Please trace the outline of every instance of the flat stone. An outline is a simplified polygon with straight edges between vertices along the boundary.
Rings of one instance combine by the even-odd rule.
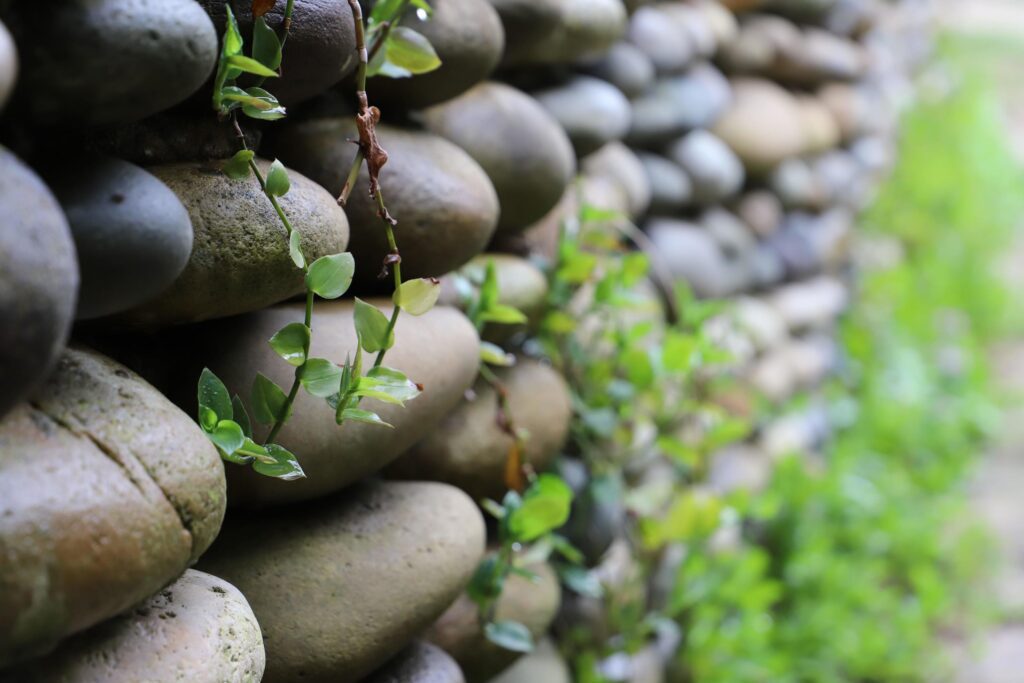
[[[434,483],[396,483],[366,482],[344,494],[313,503],[231,518],[199,568],[230,581],[246,596],[262,628],[267,655],[264,683],[356,683],[395,656],[451,605],[468,583],[484,551],[485,529],[481,513],[467,496],[451,486]]]
[[[536,5],[554,5],[557,12],[557,20],[534,35],[532,40],[518,40],[507,24],[508,34],[504,64],[511,65],[566,64],[594,58],[601,55],[624,35],[627,23],[626,9],[620,0],[546,0]]]
[[[7,672],[0,672],[0,680],[9,683],[70,683],[76,681],[105,681],[114,682],[159,681],[169,683],[256,683],[262,679],[265,665],[264,647],[260,628],[245,598],[234,586],[219,578],[188,569],[179,579],[132,610],[65,641],[50,655]]]
[[[498,303],[515,308],[527,316],[527,323],[514,325],[493,323],[486,323],[481,333],[481,338],[501,345],[524,331],[536,331],[546,308],[546,299],[548,292],[548,283],[544,272],[527,259],[508,254],[496,253],[486,253],[475,257],[458,271],[442,278],[439,304],[464,308],[478,296],[480,286],[484,280],[488,264],[493,263],[498,287]],[[468,302],[464,297],[466,293],[463,289],[467,284],[470,290]]]
[[[214,24],[194,0],[73,0],[56,6],[14,2],[2,15],[15,38],[22,63],[17,105],[32,125],[87,126],[134,121],[163,110],[189,97],[205,83],[217,65],[218,41]]]
[[[710,127],[722,116],[729,106],[732,99],[731,85],[713,65],[701,63],[695,66],[683,74],[659,79],[651,89],[633,100],[633,112],[631,128],[626,138],[628,143],[647,148],[656,148],[694,129]]]
[[[614,45],[597,61],[585,67],[587,72],[612,84],[628,97],[638,97],[655,83],[655,68],[650,58],[639,47],[627,42],[619,42]]]
[[[77,160],[70,165],[57,168],[46,176],[67,217],[78,257],[81,279],[76,316],[79,320],[94,318],[121,312],[153,298],[171,285],[188,264],[193,245],[193,230],[188,211],[171,190],[153,175],[127,162],[109,158]]]
[[[592,177],[603,177],[619,187],[626,198],[628,217],[635,220],[645,214],[651,201],[651,188],[643,164],[630,148],[619,142],[610,142],[580,161],[582,171]]]
[[[459,267],[484,250],[494,232],[498,217],[498,195],[481,166],[468,154],[442,137],[424,132],[381,126],[378,130],[379,141],[390,156],[380,175],[381,188],[390,213],[398,222],[395,232],[402,258],[402,273],[405,278],[440,276]],[[298,123],[286,129],[277,139],[274,147],[281,159],[320,184],[334,197],[341,192],[357,150],[348,140],[358,137],[353,118],[324,118]],[[390,250],[376,204],[369,196],[369,177],[364,163],[345,209],[351,225],[351,249],[356,261],[356,282],[363,288],[379,287],[379,275],[383,261]]]
[[[282,76],[270,81],[266,87],[286,106],[294,105],[310,99],[338,83],[355,70],[358,60],[355,45],[355,31],[353,17],[349,3],[330,0],[295,0],[293,19],[282,64]],[[250,2],[230,2],[248,51],[252,44],[253,22]],[[220,36],[225,31],[227,0],[197,0],[212,18]],[[268,26],[280,34],[287,2],[283,0],[276,0],[264,18]],[[249,85],[243,78],[242,85]]]
[[[465,683],[465,679],[458,665],[451,656],[435,645],[422,641],[415,641],[381,668],[362,681],[362,683]]]
[[[486,82],[476,86],[456,99],[423,111],[423,120],[429,130],[450,140],[467,152],[486,172],[496,190],[501,211],[497,230],[499,234],[516,234],[539,219],[556,205],[575,173],[575,160],[571,143],[559,124],[543,107],[523,92],[499,83]],[[436,186],[430,182],[431,192],[436,192]]]
[[[689,177],[679,165],[664,157],[650,153],[641,153],[637,155],[643,165],[651,190],[649,213],[653,215],[669,215],[678,212],[692,203],[693,187]]]
[[[491,679],[490,683],[572,683],[572,672],[553,641],[549,638],[545,638],[536,645],[533,651],[518,660],[508,668],[497,676]]]
[[[297,395],[293,414],[275,440],[296,455],[308,477],[287,482],[258,475],[249,468],[233,467],[228,470],[231,505],[258,507],[314,498],[336,491],[379,470],[427,435],[459,402],[478,374],[479,342],[474,328],[460,312],[440,306],[421,316],[400,315],[395,332],[395,346],[387,352],[386,365],[400,370],[424,387],[422,394],[401,407],[367,399],[362,407],[376,412],[394,428],[353,422],[337,427],[334,410],[324,401],[302,391]],[[286,304],[213,325],[203,331],[199,347],[192,353],[219,376],[232,392],[247,397],[256,372],[261,372],[280,386],[289,387],[295,375],[265,341],[286,324],[303,320],[303,304]],[[340,365],[355,356],[356,344],[352,301],[318,302],[313,315],[311,357],[327,358]],[[390,302],[377,301],[372,302],[390,314]],[[255,427],[258,438],[266,435],[267,427]],[[195,373],[187,373],[188,386],[194,384]],[[365,358],[366,368],[373,362]]]
[[[417,9],[410,7],[401,21],[401,25],[416,31],[428,39],[441,61],[441,66],[433,71],[406,78],[375,77],[369,80],[367,87],[375,103],[385,106],[391,112],[391,107],[419,109],[443,102],[459,95],[489,76],[498,64],[505,47],[505,35],[499,14],[487,0],[434,0],[430,17],[419,18]]]
[[[630,103],[618,88],[600,79],[586,76],[576,76],[562,85],[532,93],[533,97],[556,119],[566,132],[578,156],[588,155],[605,144],[623,138],[630,128],[631,114]]]
[[[89,350],[69,349],[31,403],[19,406],[0,423],[0,589],[0,663],[5,664],[52,650],[60,639],[106,620],[142,601],[177,577],[204,552],[217,534],[225,511],[224,469],[216,451],[196,423],[145,382],[119,364]]]
[[[743,162],[749,172],[756,175],[764,172],[789,157],[801,154],[805,151],[806,137],[801,124],[802,118],[800,108],[795,98],[780,87],[768,81],[751,79],[734,79],[732,83],[734,96],[731,107],[713,126],[712,131],[728,145]]]
[[[182,163],[149,167],[149,171],[170,188],[187,209],[194,231],[193,249],[187,265],[179,277],[157,297],[117,317],[117,324],[153,328],[229,316],[260,309],[301,293],[304,289],[304,272],[295,266],[289,254],[289,240],[280,219],[253,176],[234,181],[218,169],[220,164]],[[303,252],[310,263],[322,256],[345,251],[349,236],[349,226],[345,214],[331,195],[313,181],[291,170],[291,190],[278,201],[301,236]],[[259,159],[260,170],[266,175],[271,163]]]
[[[442,419],[428,435],[399,458],[385,472],[389,476],[405,479],[422,479],[442,481],[458,486],[476,500],[485,498],[500,499],[508,488],[505,482],[506,462],[514,442],[498,423],[499,406],[496,390],[481,378],[473,387],[473,398],[463,400],[460,405]],[[567,439],[572,410],[568,387],[560,375],[547,364],[520,358],[514,367],[497,369],[495,373],[507,392],[507,417],[517,429],[523,429],[530,435],[525,439],[522,460],[538,471],[547,469]]]
[[[65,216],[53,195],[36,174],[5,148],[0,147],[0,212],[4,217],[4,229],[0,231],[0,374],[4,379],[5,389],[0,399],[0,418],[43,380],[62,351],[72,323],[79,282],[79,275],[74,245]]]
[[[695,130],[670,145],[666,151],[666,155],[680,166],[686,173],[691,182],[694,202],[704,205],[716,204],[736,194],[742,188],[745,177],[744,167],[732,150],[719,138],[705,130]]]
[[[522,654],[503,649],[492,643],[485,637],[478,617],[477,606],[463,593],[426,632],[425,637],[451,654],[463,670],[467,683],[484,683],[514,663]],[[524,624],[536,641],[547,631],[557,612],[561,597],[559,581],[553,569],[547,563],[526,567],[538,577],[535,581],[513,574],[505,582],[501,597],[497,601],[494,617],[495,621],[511,620]]]

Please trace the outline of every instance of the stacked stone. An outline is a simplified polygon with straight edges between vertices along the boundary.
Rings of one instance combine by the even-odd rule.
[[[495,616],[524,623],[542,646],[524,660],[488,642],[464,589],[486,549],[488,531],[475,501],[504,494],[503,469],[512,439],[495,420],[499,396],[477,376],[481,338],[453,305],[399,320],[389,362],[425,387],[406,407],[374,406],[393,429],[352,423],[339,430],[327,406],[302,393],[277,441],[300,456],[307,479],[283,483],[222,462],[193,419],[198,371],[207,366],[242,396],[257,371],[284,385],[293,373],[265,343],[278,328],[302,318],[303,275],[293,267],[277,217],[254,180],[231,181],[220,169],[239,147],[236,130],[218,121],[207,104],[226,16],[224,0],[71,0],[53,4],[0,0],[0,373],[7,389],[0,401],[0,681],[475,681],[570,680],[549,633],[553,622],[607,621],[593,601],[564,599],[554,570],[536,565],[537,580],[509,579]],[[756,11],[707,0],[640,5],[613,0],[436,0],[431,18],[412,13],[404,22],[427,36],[442,60],[441,69],[406,79],[370,78],[371,100],[385,112],[378,137],[391,156],[380,177],[398,233],[406,277],[434,277],[495,262],[503,301],[522,309],[536,326],[548,283],[527,255],[550,256],[558,224],[576,205],[572,179],[580,171],[586,200],[628,215],[646,230],[654,262],[705,297],[737,297],[752,387],[780,404],[836,367],[832,324],[850,295],[840,274],[853,219],[891,157],[893,103],[906,92],[891,78],[907,55],[892,54],[898,6],[871,2],[766,2]],[[242,135],[264,165],[277,156],[293,170],[291,191],[279,200],[301,234],[307,259],[350,249],[356,259],[355,294],[382,294],[377,274],[388,251],[364,170],[344,211],[335,202],[356,153],[351,102],[356,37],[348,3],[297,0],[282,76],[271,87],[291,115],[273,127],[242,123]],[[549,365],[525,357],[499,373],[516,425],[530,434],[525,457],[538,471],[551,466],[567,438],[572,408],[567,384]],[[356,351],[352,299],[316,305],[312,354],[341,362]],[[611,532],[584,550],[606,585],[631,585],[640,570],[627,541]],[[631,680],[657,680],[679,642],[668,634],[628,662]],[[775,424],[733,461],[745,463],[808,442],[803,421],[794,436]],[[250,2],[233,2],[244,36],[253,34]],[[485,339],[508,345],[519,331],[483,329]],[[279,25],[286,2],[277,0],[268,23]]]

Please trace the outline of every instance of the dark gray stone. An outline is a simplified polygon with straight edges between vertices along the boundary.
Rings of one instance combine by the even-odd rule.
[[[76,318],[87,319],[113,314],[143,303],[168,287],[185,268],[192,250],[193,232],[188,212],[172,191],[158,179],[139,167],[116,159],[79,160],[63,166],[55,174],[47,174],[52,188],[67,215],[78,256],[81,279]]]
[[[13,407],[44,378],[64,347],[74,313],[79,277],[73,241],[63,212],[50,191],[32,171],[6,149],[0,146],[0,215],[4,216],[0,235],[0,375],[4,381],[4,390],[0,397],[0,417]]]
[[[87,126],[134,121],[163,110],[189,97],[206,82],[216,65],[218,40],[214,25],[195,0],[68,0],[58,3],[14,3],[2,17],[14,35],[22,62],[22,72],[16,96],[30,124]]]

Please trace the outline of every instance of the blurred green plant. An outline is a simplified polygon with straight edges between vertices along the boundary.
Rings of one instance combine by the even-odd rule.
[[[898,245],[904,261],[862,272],[854,307],[841,327],[849,365],[846,387],[833,387],[840,397],[849,391],[857,408],[856,418],[818,463],[797,454],[781,463],[768,490],[748,503],[745,544],[726,552],[690,553],[680,572],[671,603],[686,636],[677,663],[689,680],[811,683],[940,680],[946,667],[942,633],[984,618],[985,605],[972,600],[972,588],[992,566],[991,545],[969,518],[962,484],[997,426],[997,408],[985,356],[988,345],[1008,329],[1008,295],[996,266],[1022,213],[1021,172],[1009,152],[994,97],[980,81],[961,77],[950,96],[920,105],[906,116],[899,163],[863,222],[867,239]]]

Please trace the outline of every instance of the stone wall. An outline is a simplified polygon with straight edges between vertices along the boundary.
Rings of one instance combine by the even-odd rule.
[[[275,212],[254,178],[231,180],[222,169],[242,143],[291,168],[291,189],[279,202],[299,231],[307,259],[349,250],[356,259],[353,289],[343,300],[317,303],[312,354],[342,363],[356,351],[353,294],[392,306],[378,273],[388,250],[364,169],[344,210],[336,201],[356,153],[353,103],[356,41],[352,11],[344,1],[297,0],[281,76],[271,86],[289,116],[273,123],[241,119],[239,132],[210,109],[210,93],[226,19],[224,0],[0,0],[0,378],[0,681],[185,681],[560,682],[574,678],[562,655],[578,647],[580,629],[605,650],[621,638],[609,616],[615,607],[569,585],[542,559],[504,582],[495,617],[525,625],[539,646],[527,657],[489,642],[466,588],[499,531],[476,503],[505,496],[514,422],[529,473],[556,470],[577,494],[572,517],[563,531],[584,554],[582,570],[614,596],[627,593],[656,612],[687,545],[680,537],[651,553],[636,536],[637,495],[673,468],[673,455],[650,443],[616,470],[617,493],[595,499],[592,484],[603,476],[576,437],[578,387],[532,339],[550,315],[560,231],[592,210],[604,232],[648,254],[650,278],[635,287],[658,331],[682,317],[668,293],[685,282],[699,300],[728,299],[729,309],[701,323],[698,332],[728,351],[731,391],[717,399],[724,411],[754,425],[681,480],[683,489],[720,494],[763,486],[775,458],[798,450],[813,458],[836,425],[817,388],[844,363],[834,326],[856,290],[850,269],[858,216],[893,162],[899,112],[911,95],[907,76],[930,52],[926,3],[909,0],[691,0],[654,3],[614,0],[432,0],[433,14],[411,7],[401,22],[428,38],[443,65],[413,78],[370,77],[366,91],[383,113],[377,135],[390,157],[381,174],[407,277],[441,278],[441,305],[421,316],[400,316],[388,362],[424,388],[403,407],[371,403],[391,428],[352,422],[339,429],[324,403],[302,392],[278,440],[298,457],[307,477],[285,482],[224,461],[196,421],[196,382],[206,366],[243,397],[257,371],[286,387],[294,373],[265,342],[280,326],[302,319],[304,285]],[[669,627],[595,664],[606,680],[672,681],[680,634]],[[466,316],[466,288],[490,261],[496,269],[501,301],[526,313],[525,325],[475,327]],[[481,337],[518,359],[492,382],[479,377]],[[250,2],[233,2],[244,37],[253,34]],[[714,543],[735,543],[734,527],[716,528]],[[278,27],[286,2],[278,0],[266,23]]]

